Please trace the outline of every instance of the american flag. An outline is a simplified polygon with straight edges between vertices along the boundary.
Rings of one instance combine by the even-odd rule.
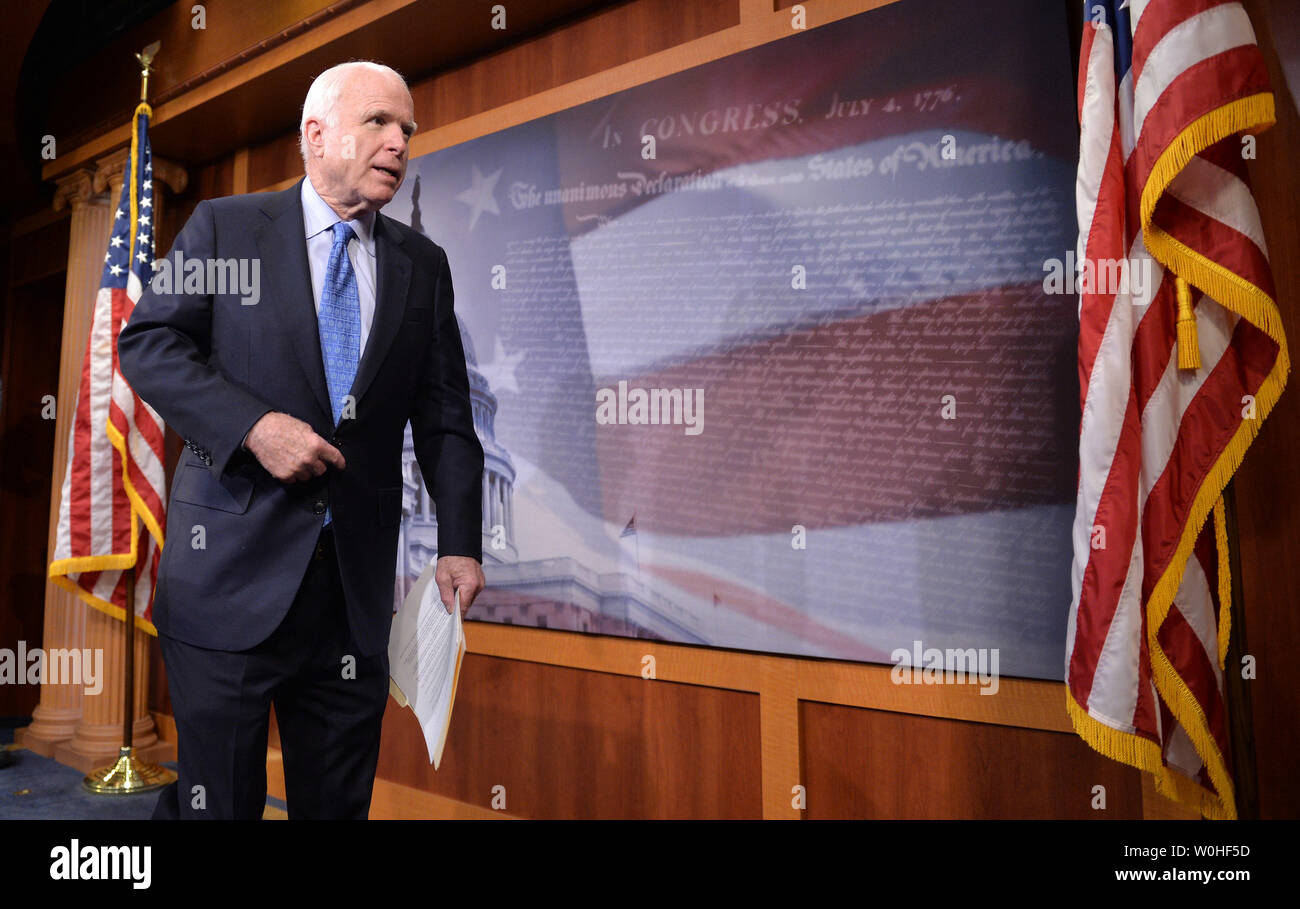
[[[1273,101],[1266,68],[1248,17],[1239,3],[1220,0],[1086,0],[1078,95],[1081,138],[1077,183],[1078,259],[1089,270],[1127,258],[1130,270],[1150,267],[1151,280],[1136,294],[1123,285],[1083,288],[1080,298],[1079,364],[1082,402],[1079,485],[1073,534],[1072,601],[1066,647],[1067,706],[1077,732],[1097,751],[1152,774],[1158,791],[1212,818],[1236,817],[1224,677],[1231,601],[1222,491],[1285,386],[1289,363],[1258,211],[1246,181],[1245,158],[1253,155],[1253,133],[1273,124]]]
[[[97,608],[122,620],[126,615],[126,570],[136,566],[135,607],[138,626],[156,634],[150,617],[165,526],[164,424],[160,416],[134,393],[119,370],[117,338],[152,275],[154,233],[152,167],[148,134],[149,106],[142,102],[137,108],[122,192],[114,218],[84,357],[63,485],[54,556],[49,568],[50,579]]]

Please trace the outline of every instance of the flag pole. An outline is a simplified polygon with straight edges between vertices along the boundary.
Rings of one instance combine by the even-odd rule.
[[[138,760],[133,754],[133,744],[135,669],[134,644],[136,635],[135,596],[136,565],[126,568],[125,580],[124,673],[123,742],[116,763],[95,769],[83,779],[83,788],[97,794],[131,794],[158,789],[176,780],[176,773],[159,765]],[[147,102],[148,78],[153,60],[160,46],[160,42],[154,42],[135,56],[141,66],[141,103]],[[134,180],[136,162],[129,157],[125,180]],[[137,518],[133,510],[131,517],[133,528]],[[139,545],[135,556],[139,559]],[[138,128],[133,121],[132,130]]]

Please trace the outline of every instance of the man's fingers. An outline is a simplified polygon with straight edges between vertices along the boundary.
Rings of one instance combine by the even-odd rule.
[[[318,449],[318,455],[323,458],[338,469],[345,469],[345,460],[342,454],[338,449],[321,439]]]
[[[451,614],[455,607],[455,593],[453,588],[444,585],[440,583],[439,586],[440,596],[445,607],[448,613]]]

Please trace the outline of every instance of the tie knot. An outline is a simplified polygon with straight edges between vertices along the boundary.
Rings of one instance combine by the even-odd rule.
[[[355,236],[353,229],[347,222],[340,221],[335,223],[332,227],[335,245],[345,244]]]

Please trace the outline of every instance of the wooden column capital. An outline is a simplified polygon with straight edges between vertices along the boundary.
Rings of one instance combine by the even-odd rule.
[[[56,212],[68,208],[75,209],[96,196],[101,190],[95,188],[94,173],[90,168],[82,168],[69,173],[56,180],[56,190],[52,205]]]
[[[124,172],[129,149],[123,148],[97,159],[93,170],[93,185],[96,192],[119,191],[124,179]],[[183,192],[188,184],[188,174],[185,168],[174,162],[154,155],[151,160],[153,180],[164,184],[175,194]]]

